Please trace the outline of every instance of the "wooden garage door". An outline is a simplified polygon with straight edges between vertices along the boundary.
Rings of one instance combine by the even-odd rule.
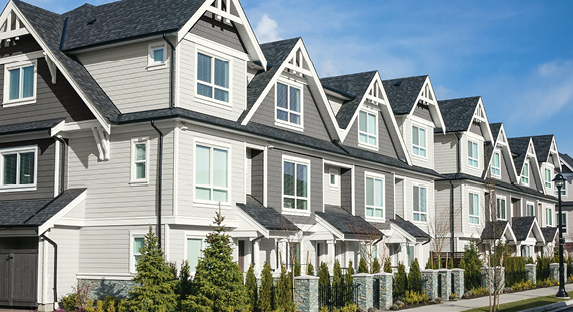
[[[38,262],[38,251],[35,249],[24,249],[20,250],[0,250],[0,306],[27,307],[33,307],[37,306],[37,278],[38,272],[37,268]]]

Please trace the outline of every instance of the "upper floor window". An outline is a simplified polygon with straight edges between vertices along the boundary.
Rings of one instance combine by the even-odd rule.
[[[546,226],[553,226],[553,225],[552,214],[553,216],[552,209],[550,208],[546,208]]]
[[[377,176],[369,176],[367,175],[365,179],[365,185],[366,207],[366,217],[384,218],[384,178]]]
[[[35,101],[36,89],[36,67],[37,61],[33,60],[31,61],[25,61],[12,64],[8,64],[5,66],[4,93],[3,104],[23,104],[32,103]]]
[[[229,151],[227,149],[219,148],[203,145],[196,145],[195,174],[195,198],[199,200],[219,202],[228,202],[228,197],[229,189],[228,185],[229,175],[229,159],[228,155]]]
[[[198,53],[197,70],[197,94],[220,101],[228,103],[230,90],[229,85],[230,76],[229,71],[229,61],[224,60],[201,53]]]
[[[470,224],[480,224],[479,215],[479,195],[474,193],[469,193],[469,220]]]
[[[309,200],[309,162],[307,161],[290,160],[284,160],[283,165],[283,208],[301,210],[308,210]]]
[[[500,177],[501,175],[501,168],[500,159],[501,157],[499,152],[494,152],[492,157],[491,166],[491,172],[492,176]]]
[[[36,182],[37,155],[37,149],[35,145],[31,147],[19,148],[9,148],[0,150],[1,174],[2,177],[0,186],[3,188],[17,188],[35,186]]]
[[[338,188],[339,183],[338,180],[339,182],[338,174],[339,176],[338,170],[334,169],[330,169],[329,172],[329,187],[334,189]]]
[[[533,203],[526,203],[526,216],[535,216],[534,210],[535,208],[533,207],[535,207]]]
[[[506,199],[504,198],[497,198],[496,202],[497,210],[497,219],[500,220],[507,220],[507,214],[506,216],[507,211],[506,206]]]
[[[567,212],[562,212],[561,217],[561,222],[563,231],[562,232],[563,234],[567,233]],[[559,215],[560,214],[556,213],[556,219],[559,220]],[[559,225],[558,223],[557,225]]]
[[[424,187],[414,186],[413,191],[413,220],[416,221],[423,221],[423,222],[427,221],[427,189]]]
[[[529,164],[527,163],[526,162],[523,166],[521,177],[521,182],[525,184],[529,184]]]
[[[302,126],[303,115],[302,111],[301,94],[301,89],[296,87],[277,82],[276,89],[276,120],[289,123],[298,126]]]
[[[139,236],[137,237],[132,237],[131,264],[132,262],[131,268],[131,272],[136,272],[137,263],[142,256],[141,252],[141,248],[145,247],[144,246],[144,240],[143,236]]]
[[[359,143],[362,143],[374,146],[377,146],[377,114],[371,113],[364,111],[359,111]]]
[[[545,188],[551,189],[552,187],[552,171],[549,169],[545,168],[544,170],[545,174],[545,178],[544,185],[545,183]]]
[[[149,44],[148,59],[148,69],[153,68],[159,67],[160,68],[164,68],[166,64],[166,45],[163,43],[156,44],[158,43],[154,44]]]
[[[149,150],[148,146],[149,142],[148,138],[141,138],[132,140],[131,155],[132,160],[131,171],[131,182],[148,182],[148,166]]]
[[[412,126],[412,136],[413,154],[419,156],[426,157],[426,144],[425,129],[416,126]]]
[[[474,142],[470,141],[468,141],[468,165],[472,167],[478,168],[479,166],[478,146],[478,144]]]

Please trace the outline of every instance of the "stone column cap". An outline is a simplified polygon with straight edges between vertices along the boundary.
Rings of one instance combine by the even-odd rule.
[[[361,273],[353,275],[353,277],[371,277],[375,276],[372,274],[364,273]]]
[[[529,267],[536,267],[536,264],[527,264],[524,266]]]
[[[437,270],[429,269],[425,269],[420,271],[422,272],[420,273],[432,273],[437,272]]]
[[[309,275],[300,275],[302,276],[298,276],[293,279],[298,280],[317,280],[320,278],[315,276]]]
[[[466,271],[464,269],[458,268],[453,268],[455,269],[451,269],[451,271]]]
[[[394,274],[385,272],[382,272],[374,274],[374,276],[394,276],[392,275]]]
[[[559,263],[550,263],[550,266],[559,266]],[[565,266],[565,263],[564,264]]]
[[[439,272],[437,273],[443,272],[447,272],[451,270],[448,269],[441,269],[437,270]]]

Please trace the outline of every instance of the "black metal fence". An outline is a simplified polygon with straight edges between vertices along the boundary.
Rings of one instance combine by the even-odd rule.
[[[526,271],[518,271],[514,272],[506,273],[505,279],[506,287],[511,287],[516,284],[519,283],[527,281],[527,276]]]
[[[464,273],[464,280],[465,288],[466,290],[470,290],[473,288],[477,288],[481,286],[482,284],[482,276],[481,271],[476,271],[470,272],[466,270]]]
[[[549,269],[544,269],[540,270],[537,270],[537,274],[536,279],[539,283],[539,281],[544,281],[550,278],[551,274]]]
[[[319,303],[320,307],[326,307],[331,310],[335,308],[342,308],[348,304],[352,304],[357,302],[358,296],[358,290],[361,285],[347,285],[343,284],[338,286],[319,287]]]

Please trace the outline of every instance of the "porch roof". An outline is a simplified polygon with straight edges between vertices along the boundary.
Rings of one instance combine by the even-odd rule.
[[[359,216],[354,216],[350,213],[340,206],[329,205],[325,205],[325,212],[315,212],[318,216],[342,233],[346,235],[364,236],[363,235],[381,236],[382,234],[377,228]]]
[[[268,208],[264,206],[260,202],[250,195],[246,195],[246,204],[238,203],[237,202],[237,206],[243,211],[252,219],[263,227],[268,230],[291,231],[299,231],[300,229],[289,220],[283,216],[273,208]]]
[[[541,228],[541,231],[546,242],[547,243],[556,241],[555,240],[558,232],[556,227],[543,227],[545,228]]]

